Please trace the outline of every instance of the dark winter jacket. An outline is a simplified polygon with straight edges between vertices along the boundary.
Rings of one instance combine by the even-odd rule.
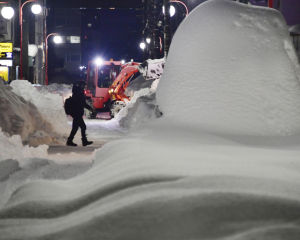
[[[90,110],[93,108],[87,104],[86,101],[84,91],[82,88],[77,85],[74,85],[72,89],[73,96],[72,94],[72,96],[74,105],[73,114],[72,118],[77,117],[82,117],[84,113],[84,108],[86,108]]]

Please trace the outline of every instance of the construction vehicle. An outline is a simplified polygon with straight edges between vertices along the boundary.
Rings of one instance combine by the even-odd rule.
[[[140,63],[130,62],[123,65],[120,73],[109,88],[109,92],[111,100],[111,106],[110,108],[111,112],[111,116],[114,117],[123,107],[127,105],[130,100],[131,94],[130,97],[126,90],[130,84],[136,81],[140,78],[142,81],[150,83],[148,85],[149,88],[153,81],[161,77],[164,67],[164,59],[159,59],[155,60],[148,60],[141,64]],[[140,87],[146,85],[139,82]]]
[[[111,117],[113,117],[130,101],[130,97],[129,96],[125,94],[125,89],[126,90],[131,80],[135,79],[138,75],[140,75],[139,69],[140,63],[130,62],[122,66],[121,72],[120,73],[109,88],[108,92],[110,96],[111,101],[111,105],[110,109],[111,113]]]
[[[109,88],[119,74],[121,70],[122,61],[102,61],[99,59],[95,61],[91,61],[88,63],[87,78],[87,84],[85,93],[88,104],[94,108],[96,112],[88,111],[90,110],[85,109],[85,117],[92,119],[96,118],[97,112],[100,112],[110,111],[111,102],[109,93],[108,92]]]
[[[150,83],[157,79],[162,75],[164,66],[164,59],[160,59],[156,60],[148,60],[143,63],[129,62],[122,65],[122,63],[118,61],[106,61],[101,64],[96,64],[96,62],[90,62],[88,69],[87,86],[86,95],[88,104],[96,109],[96,111],[109,111],[112,118],[130,101],[130,97],[126,90],[131,82],[132,82],[140,77],[142,81]],[[95,118],[97,114],[86,109],[85,116],[88,118]]]

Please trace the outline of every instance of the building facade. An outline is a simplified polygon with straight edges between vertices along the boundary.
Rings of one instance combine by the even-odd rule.
[[[4,19],[2,15],[0,17],[0,22],[3,30],[0,34],[0,43],[12,43],[12,60],[6,64],[1,62],[2,58],[0,60],[1,67],[6,66],[9,72],[9,81],[17,79],[26,79],[33,83],[41,84],[45,83],[45,27],[46,16],[45,13],[46,0],[39,0],[35,3],[18,0],[8,0],[4,4],[0,4],[1,9],[8,6],[12,7],[14,10],[14,15],[10,20]],[[32,4],[39,4],[41,7],[41,12],[38,14],[34,14],[31,10]]]

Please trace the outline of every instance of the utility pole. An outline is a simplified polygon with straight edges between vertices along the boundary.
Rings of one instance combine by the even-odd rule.
[[[147,4],[148,0],[142,0],[143,4],[143,26],[146,26],[147,26],[148,22],[147,15]],[[146,47],[143,51],[143,55],[142,57],[143,59],[142,58],[143,61],[146,60],[148,53],[147,45]],[[145,30],[146,32],[146,27],[145,28],[142,34],[143,36],[144,41],[147,37],[146,34]]]
[[[152,35],[153,40],[154,54],[154,59],[156,59],[160,58],[160,43],[159,34],[160,36],[159,28],[157,23],[157,19],[153,19],[154,21],[153,27],[154,27]],[[160,10],[162,10],[159,7],[159,0],[154,0],[153,3],[153,16],[157,16],[158,15]]]
[[[273,8],[273,0],[268,0],[268,7]]]
[[[161,57],[160,50],[160,41],[159,37],[160,35],[159,26],[157,25],[157,21],[156,16],[158,16],[161,9],[159,8],[160,4],[159,5],[159,0],[150,0],[149,9],[148,8],[149,13],[148,17],[149,31],[151,41],[150,44],[149,49],[150,55],[150,59],[157,59]]]
[[[171,40],[170,22],[170,8],[167,3],[170,1],[168,0],[164,0],[164,10],[165,8],[164,21],[165,24],[164,29],[164,56],[166,59],[169,51]]]

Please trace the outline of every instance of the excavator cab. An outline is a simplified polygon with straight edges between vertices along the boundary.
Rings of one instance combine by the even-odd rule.
[[[95,61],[90,61],[88,65],[87,78],[87,86],[85,94],[87,98],[87,103],[92,106],[98,111],[109,111],[110,107],[110,96],[108,92],[109,88],[117,76],[120,72],[122,63],[119,61],[105,61],[98,63]],[[86,113],[86,117],[91,118],[96,118],[96,113],[94,117],[91,112]]]

